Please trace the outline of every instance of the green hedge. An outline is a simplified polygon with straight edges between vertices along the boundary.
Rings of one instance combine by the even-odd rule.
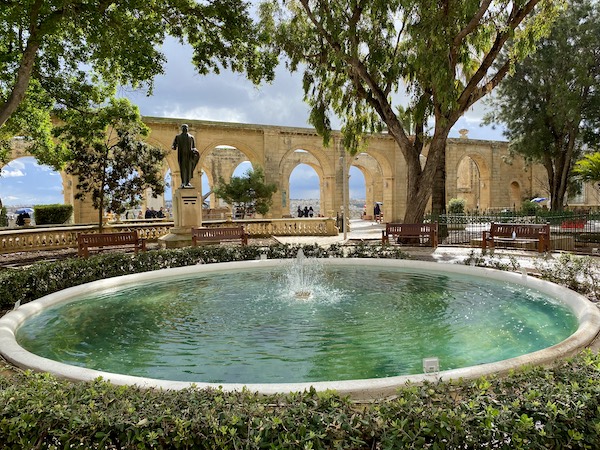
[[[226,393],[216,390],[187,389],[180,391],[143,390],[135,387],[117,387],[101,380],[77,383],[58,380],[47,374],[24,373],[12,378],[0,378],[0,449],[54,448],[59,449],[431,449],[521,449],[598,448],[600,444],[600,357],[586,352],[553,369],[529,368],[502,378],[491,377],[453,384],[443,382],[402,388],[395,399],[369,404],[356,404],[333,393],[307,392],[263,397],[250,392]]]
[[[264,253],[270,259],[294,258],[301,247],[306,256],[323,258],[336,257],[407,258],[407,254],[395,246],[383,246],[360,245],[353,247],[345,247],[335,244],[325,249],[317,245],[233,246],[221,246],[217,245],[142,252],[137,255],[117,252],[98,254],[86,259],[73,258],[54,262],[40,262],[27,267],[0,270],[0,309],[11,309],[18,300],[23,304],[49,294],[70,287],[106,278],[167,268],[180,267],[199,264],[258,259]]]
[[[58,224],[62,224],[66,222],[71,218],[73,211],[73,205],[55,204],[49,205],[34,205],[34,216],[36,225]]]

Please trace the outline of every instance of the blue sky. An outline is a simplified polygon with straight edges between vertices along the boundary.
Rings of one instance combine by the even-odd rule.
[[[149,116],[302,127],[308,127],[308,108],[303,101],[301,74],[290,74],[282,66],[277,68],[276,78],[273,83],[257,87],[240,75],[225,70],[219,75],[199,76],[191,64],[191,49],[181,45],[170,38],[162,49],[168,57],[164,75],[156,78],[153,95],[149,98],[144,92],[121,89],[119,95],[127,97],[140,108],[142,115]],[[61,180],[57,173],[38,165],[30,158],[22,158],[4,167],[0,177],[0,197],[6,206],[63,203]],[[461,118],[453,129],[449,137],[459,137],[458,129],[467,128],[471,139],[503,140],[500,129],[479,126],[487,108],[481,103],[476,105]],[[308,166],[300,166],[292,173],[290,191],[291,198],[319,198],[317,173]],[[359,170],[350,170],[350,198],[364,197],[364,181]],[[340,129],[340,123],[333,121],[333,129]]]

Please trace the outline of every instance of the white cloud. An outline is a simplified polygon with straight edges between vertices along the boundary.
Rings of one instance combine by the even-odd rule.
[[[201,106],[190,109],[186,109],[179,105],[175,105],[170,109],[166,109],[161,112],[160,116],[175,118],[213,121],[228,122],[240,122],[242,123],[246,121],[246,117],[244,113],[238,110],[227,108],[214,108],[206,106]]]
[[[1,169],[0,176],[2,178],[9,178],[24,177],[25,173],[21,170],[19,169],[9,168],[7,169],[6,167]]]
[[[31,157],[26,157],[28,158],[22,158],[16,159],[12,161],[4,167],[9,167],[13,169],[25,169],[26,163],[30,160],[35,161],[35,159]]]

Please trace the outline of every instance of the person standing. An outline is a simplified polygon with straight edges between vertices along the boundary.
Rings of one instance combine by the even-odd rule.
[[[199,153],[195,145],[195,140],[193,136],[188,133],[188,125],[186,124],[181,125],[182,132],[174,138],[172,149],[177,151],[178,161],[182,183],[180,188],[192,188],[191,181],[194,171],[199,160]]]
[[[378,224],[381,220],[381,209],[379,203],[376,202],[375,204],[374,211],[374,219]]]

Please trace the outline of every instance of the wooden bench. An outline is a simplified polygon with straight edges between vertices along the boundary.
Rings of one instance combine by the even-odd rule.
[[[427,243],[434,248],[438,247],[438,225],[437,221],[432,223],[386,223],[386,229],[382,231],[382,244],[389,244],[389,240],[390,236],[395,237],[400,244],[403,238],[418,239],[418,243],[421,244],[423,237],[427,239]]]
[[[239,226],[237,227],[215,228],[192,228],[192,242],[193,246],[196,246],[200,243],[219,243],[223,241],[241,240],[242,245],[248,245],[248,236],[243,226]]]
[[[549,224],[528,224],[506,223],[491,223],[490,231],[483,231],[482,242],[482,248],[484,251],[487,247],[494,248],[497,243],[502,243],[506,244],[513,243],[519,243],[524,244],[533,243],[537,243],[537,248],[539,252],[549,251],[550,243],[550,228]]]
[[[139,238],[136,230],[129,232],[102,233],[92,234],[78,234],[78,256],[83,257],[89,257],[89,248],[97,248],[99,251],[105,247],[129,247],[133,246],[135,253],[137,254],[139,250],[146,251],[146,246],[145,239]]]

